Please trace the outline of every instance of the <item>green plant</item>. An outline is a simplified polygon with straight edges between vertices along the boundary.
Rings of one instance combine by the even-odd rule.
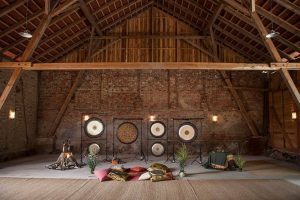
[[[87,163],[90,169],[91,174],[93,174],[97,164],[97,158],[95,154],[88,154],[87,161]]]
[[[180,172],[184,172],[184,169],[186,161],[189,159],[189,152],[185,144],[184,144],[177,150],[176,154],[176,158],[179,164],[180,170]]]
[[[242,171],[246,162],[241,156],[242,155],[238,154],[236,159],[236,163],[241,171]]]

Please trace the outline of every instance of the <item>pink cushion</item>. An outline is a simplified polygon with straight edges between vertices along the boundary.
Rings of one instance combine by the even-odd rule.
[[[147,170],[148,169],[138,166],[130,168],[130,171],[135,172],[143,172]]]
[[[95,176],[99,179],[100,182],[108,180],[112,180],[107,176],[111,170],[109,169],[98,169],[100,170],[95,170],[94,172]]]

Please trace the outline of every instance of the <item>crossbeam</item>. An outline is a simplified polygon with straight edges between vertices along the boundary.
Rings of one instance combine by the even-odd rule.
[[[263,63],[231,63],[209,62],[126,62],[128,63],[120,62],[96,62],[74,63],[41,63],[19,62],[0,62],[0,69],[12,69],[21,67],[24,70],[82,70],[117,69],[178,69],[211,70],[223,70],[252,71],[260,71],[264,70],[269,71],[276,71],[281,69],[294,70],[300,70],[300,63],[269,63],[271,64]]]

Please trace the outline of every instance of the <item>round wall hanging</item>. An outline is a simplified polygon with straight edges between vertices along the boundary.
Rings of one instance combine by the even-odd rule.
[[[117,130],[117,137],[120,142],[126,144],[130,144],[136,141],[138,137],[138,130],[136,126],[133,123],[129,122],[125,122],[121,124],[120,124]]]

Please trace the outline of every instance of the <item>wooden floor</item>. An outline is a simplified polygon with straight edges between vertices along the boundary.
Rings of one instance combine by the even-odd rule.
[[[110,181],[101,183],[97,180],[61,179],[43,179],[5,178],[0,178],[0,200],[31,199],[49,199],[53,200],[56,199],[60,200],[67,199],[93,199],[110,200],[108,199],[148,200],[167,199],[176,200],[213,199],[237,199],[241,200],[250,199],[286,199],[284,200],[300,199],[300,187],[282,180],[177,180],[153,183],[149,181],[129,182],[122,182]]]

